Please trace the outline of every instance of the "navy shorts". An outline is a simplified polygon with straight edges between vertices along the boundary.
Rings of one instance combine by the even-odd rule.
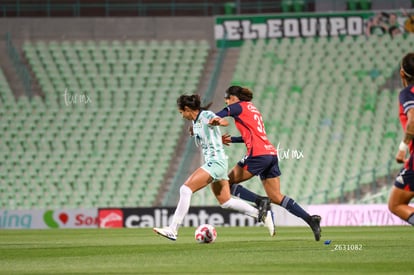
[[[414,192],[414,171],[412,170],[408,170],[404,168],[405,169],[402,169],[398,175],[395,180],[394,186],[395,186],[400,189],[402,189],[408,191]]]
[[[274,178],[280,176],[281,174],[278,164],[278,157],[273,155],[263,155],[259,156],[252,157],[250,156],[246,156],[241,160],[238,163],[239,166],[253,174],[253,175],[260,176],[260,179],[263,180],[269,178]]]

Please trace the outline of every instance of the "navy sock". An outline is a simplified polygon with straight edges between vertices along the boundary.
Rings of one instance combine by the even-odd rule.
[[[291,213],[298,217],[302,218],[303,220],[309,224],[311,220],[311,216],[298,204],[292,199],[287,196],[285,196],[280,204],[280,206],[281,206],[286,209]]]
[[[241,185],[237,184],[232,184],[231,187],[231,194],[238,197],[242,199],[253,203],[258,204],[258,202],[262,197],[245,188]]]
[[[408,223],[414,226],[414,213],[412,213],[407,220]]]

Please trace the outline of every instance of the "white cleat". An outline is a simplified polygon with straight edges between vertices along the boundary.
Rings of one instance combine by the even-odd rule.
[[[174,232],[171,228],[167,227],[163,227],[165,228],[153,228],[153,231],[159,235],[160,235],[173,241],[176,241],[178,236],[177,232]]]
[[[275,227],[275,225],[273,213],[271,210],[268,210],[266,216],[265,216],[263,221],[265,226],[268,228],[270,236],[274,237],[276,232]]]

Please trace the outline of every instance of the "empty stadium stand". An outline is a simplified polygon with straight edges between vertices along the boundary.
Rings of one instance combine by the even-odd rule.
[[[184,91],[188,93],[195,93],[209,50],[208,42],[195,40],[135,41],[41,41],[26,41],[23,46],[24,53],[44,94],[44,98],[37,96],[30,99],[24,96],[15,99],[3,75],[0,80],[1,117],[5,118],[0,121],[1,135],[1,161],[2,166],[1,181],[0,208],[16,209],[64,207],[68,208],[110,206],[152,206],[169,165],[184,123],[176,111],[175,100]]]

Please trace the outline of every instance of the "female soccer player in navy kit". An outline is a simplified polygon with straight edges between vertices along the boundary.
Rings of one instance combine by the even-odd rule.
[[[228,171],[227,155],[225,153],[222,142],[222,136],[219,127],[209,124],[210,119],[217,118],[223,126],[229,125],[227,121],[218,117],[212,112],[201,106],[200,97],[197,95],[182,95],[177,100],[178,110],[184,118],[193,122],[193,135],[197,146],[201,147],[205,163],[192,174],[180,188],[180,198],[171,223],[169,226],[162,228],[152,228],[156,233],[171,240],[176,240],[179,227],[189,210],[192,194],[210,184],[214,193],[222,208],[232,209],[263,221],[269,231],[270,235],[274,235],[274,228],[272,219],[270,214],[262,213],[257,209],[245,201],[231,197],[227,173]]]
[[[409,206],[409,202],[413,199],[414,195],[414,147],[413,143],[414,135],[414,53],[409,53],[402,58],[400,70],[400,75],[402,82],[404,88],[399,92],[399,116],[402,127],[404,131],[404,137],[400,144],[396,159],[397,163],[404,163],[404,167],[399,174],[396,179],[388,201],[388,207],[391,212],[412,225],[414,225],[414,208]],[[409,158],[406,160],[407,150],[409,154]]]
[[[246,154],[241,161],[239,161],[229,173],[229,182],[232,187],[232,195],[240,195],[240,198],[257,203],[262,197],[246,189],[240,185],[234,185],[252,178],[256,175],[260,176],[264,189],[272,202],[283,207],[293,214],[301,218],[311,227],[316,241],[320,240],[321,231],[320,224],[321,217],[317,215],[310,215],[292,199],[280,193],[280,177],[281,173],[279,169],[278,162],[277,151],[268,139],[266,134],[263,120],[261,114],[251,101],[253,97],[253,93],[249,89],[238,86],[232,86],[227,89],[225,97],[226,107],[216,114],[222,118],[229,116],[233,117],[237,128],[241,134],[241,137],[231,137],[228,135],[223,136],[223,143],[228,145],[230,143],[245,143],[247,150]],[[214,125],[220,125],[220,119],[215,118],[210,122]]]

